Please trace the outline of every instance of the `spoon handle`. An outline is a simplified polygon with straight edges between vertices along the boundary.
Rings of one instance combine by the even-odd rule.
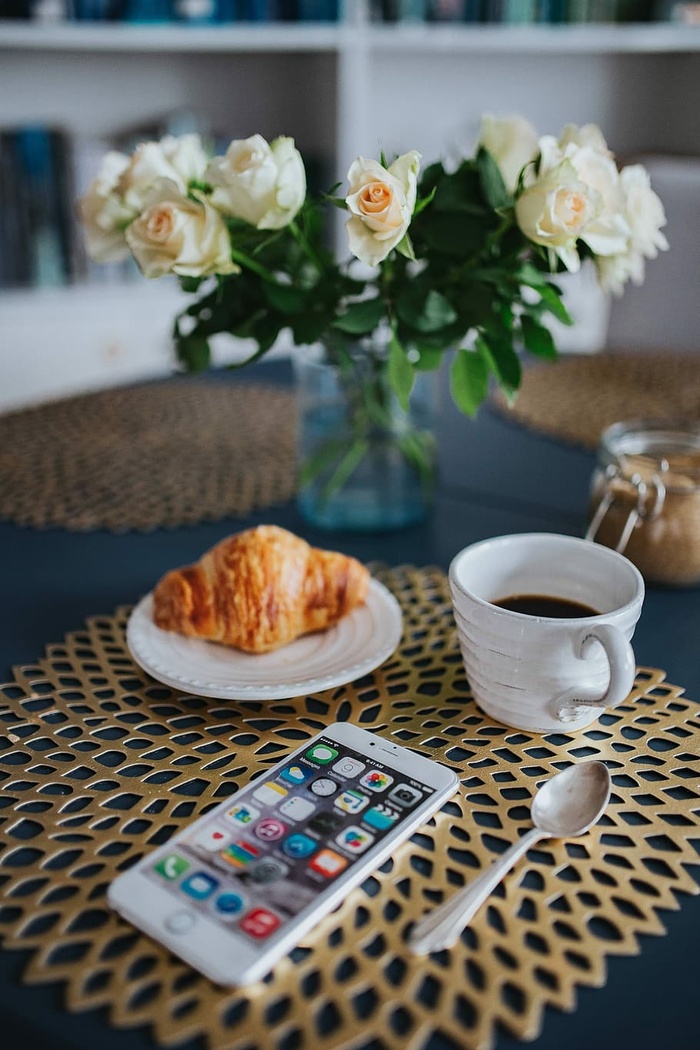
[[[519,858],[536,842],[542,838],[551,836],[537,828],[532,828],[508,848],[487,868],[482,871],[475,879],[439,905],[417,922],[408,938],[408,944],[414,954],[425,954],[451,947],[471,920],[478,909]]]

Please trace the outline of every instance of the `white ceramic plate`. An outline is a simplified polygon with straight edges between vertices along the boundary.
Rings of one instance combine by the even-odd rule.
[[[304,636],[274,652],[262,654],[250,654],[218,644],[190,638],[158,628],[152,619],[153,597],[149,592],[134,609],[127,624],[127,645],[134,660],[155,679],[177,689],[198,695],[222,699],[265,700],[289,698],[325,690],[361,678],[389,658],[398,646],[402,632],[402,616],[399,604],[389,590],[377,580],[371,579],[366,602],[326,631]]]

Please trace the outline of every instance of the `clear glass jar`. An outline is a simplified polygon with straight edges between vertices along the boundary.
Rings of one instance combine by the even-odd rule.
[[[586,537],[623,553],[637,566],[648,581],[687,587],[700,582],[700,426],[673,422],[634,420],[613,424],[603,432],[598,451],[598,462],[592,478],[589,526]]]

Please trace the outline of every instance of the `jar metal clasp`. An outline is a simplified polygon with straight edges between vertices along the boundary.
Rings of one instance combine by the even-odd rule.
[[[630,509],[615,549],[618,553],[623,553],[635,528],[643,523],[654,522],[662,512],[666,496],[666,487],[661,476],[669,471],[669,462],[664,458],[659,464],[659,469],[654,472],[649,483],[644,480],[639,472],[635,472],[631,475],[625,475],[619,461],[609,464],[605,471],[605,485],[598,505],[592,517],[585,536],[585,540],[594,541],[597,534],[607,514],[617,499],[614,489],[615,480],[620,479],[634,488],[636,492],[636,500]],[[653,501],[648,505],[647,498],[650,486],[654,493]]]

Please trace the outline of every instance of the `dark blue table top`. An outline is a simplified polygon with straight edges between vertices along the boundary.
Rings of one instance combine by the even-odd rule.
[[[535,434],[506,419],[490,407],[483,408],[475,422],[462,418],[453,407],[444,387],[438,432],[441,478],[435,509],[428,522],[399,532],[365,535],[321,532],[306,525],[291,504],[248,517],[149,533],[71,533],[60,529],[34,530],[0,522],[0,580],[3,587],[0,620],[0,678],[10,681],[13,666],[33,662],[49,644],[80,628],[88,616],[112,613],[118,606],[134,604],[169,567],[193,561],[219,538],[255,523],[271,521],[291,529],[315,544],[343,550],[366,561],[446,567],[463,546],[485,537],[514,532],[547,531],[583,535],[594,454]],[[589,1050],[592,1043],[600,1050],[696,1050],[700,1045],[700,1019],[697,1012],[697,944],[700,933],[700,896],[678,895],[680,911],[661,913],[667,937],[640,937],[640,956],[609,959],[606,986],[601,990],[581,989],[573,1016],[547,1009],[543,1032],[533,1045],[539,1050]],[[108,1050],[154,1050],[146,1030],[119,1031],[109,1028],[103,1014],[72,1015],[63,1010],[59,987],[28,988],[19,982],[25,960],[19,952],[0,952],[0,1045],[6,1050],[27,1046],[41,1050],[77,1048]],[[700,590],[649,586],[634,642],[638,665],[665,669],[668,681],[684,687],[689,698],[700,699],[700,662],[697,657],[700,630]],[[289,383],[291,370],[286,362],[274,362],[236,375],[224,374],[220,381]],[[512,1050],[521,1044],[501,1032],[496,1050]],[[436,1037],[430,1050],[461,1050]],[[201,1043],[187,1043],[187,1050],[200,1050]],[[700,882],[700,861],[694,872]]]

